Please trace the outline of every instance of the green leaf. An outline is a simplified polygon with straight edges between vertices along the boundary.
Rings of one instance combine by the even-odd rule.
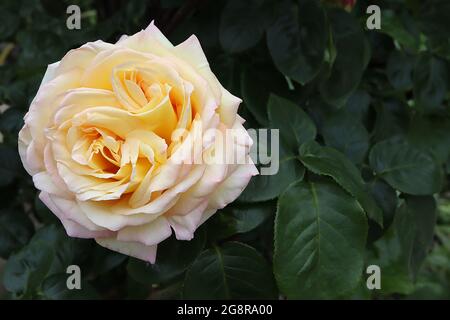
[[[278,69],[285,75],[302,84],[306,83],[313,79],[318,73],[323,63],[325,51],[327,45],[328,31],[324,10],[318,1],[312,0],[297,1],[297,6],[287,1],[281,2],[277,18],[273,24],[268,28],[267,35],[267,42],[270,53]]]
[[[195,261],[189,269],[185,278],[183,295],[185,299],[276,299],[277,292],[271,268],[265,259],[253,248],[247,245],[236,242],[229,242],[220,247],[215,246],[203,252]]]
[[[368,116],[369,108],[371,100],[371,96],[365,91],[361,89],[358,89],[350,96],[345,107],[345,109],[348,113],[352,114],[354,118],[358,119],[363,122]]]
[[[294,103],[281,97],[271,94],[269,98],[268,107],[268,112],[270,124],[270,127],[274,129],[279,129],[280,137],[282,141],[286,146],[288,152],[292,152],[292,154],[296,154],[299,146],[308,141],[314,140],[316,133],[316,127],[308,115],[299,107]]]
[[[447,300],[450,295],[450,287],[448,284],[448,278],[432,272],[428,272],[428,273],[417,281],[414,292],[406,297],[407,299],[416,300]]]
[[[416,222],[416,228],[411,258],[410,260],[411,270],[414,278],[416,278],[419,271],[433,243],[434,230],[437,218],[436,202],[434,198],[430,196],[407,196],[406,201],[407,206],[411,212],[412,210],[413,218]]]
[[[98,299],[99,297],[95,290],[87,281],[83,281],[83,274],[81,281],[81,289],[74,289],[70,290],[67,286],[67,280],[70,274],[64,273],[55,274],[45,279],[42,285],[42,298],[50,300],[89,300]]]
[[[12,253],[28,243],[33,234],[34,230],[33,224],[27,215],[21,212],[16,209],[11,209],[6,212],[1,213],[0,218],[0,257],[6,258]]]
[[[406,294],[411,293],[414,289],[414,280],[432,242],[436,217],[436,205],[432,196],[422,196],[420,197],[412,196],[406,198],[406,202],[401,205],[397,211],[392,225],[383,237],[374,243],[376,253],[371,264],[377,264],[382,269],[381,286],[382,292],[386,294],[395,293],[401,293]]]
[[[289,90],[288,84],[282,74],[270,65],[265,64],[263,65],[254,65],[243,72],[241,76],[241,89],[244,102],[246,107],[257,121],[262,127],[268,127],[269,119],[268,121],[267,106],[269,96],[271,92],[284,97],[292,96],[293,92]]]
[[[240,52],[250,48],[257,44],[262,37],[266,26],[270,18],[270,11],[268,11],[265,5],[265,0],[251,0],[247,1],[233,0],[228,1],[223,10],[221,17],[219,33],[220,43],[225,50],[233,53],[236,52]]]
[[[304,173],[304,168],[296,157],[285,157],[279,160],[279,171],[274,175],[259,175],[252,177],[252,178],[246,188],[237,200],[241,202],[258,202],[270,200],[277,198],[292,182],[303,179]]]
[[[279,196],[287,187],[290,183],[303,178],[304,169],[294,155],[297,153],[298,146],[305,141],[313,140],[316,135],[316,129],[314,124],[306,113],[292,102],[286,99],[271,94],[269,98],[268,107],[268,111],[271,129],[279,129],[280,141],[278,146],[275,141],[275,147],[277,151],[269,150],[272,158],[279,158],[278,173],[270,175],[258,175],[252,178],[246,188],[238,199],[243,202],[258,202],[270,200]],[[272,159],[271,168],[277,170],[277,165]],[[261,140],[257,148],[262,149]],[[272,144],[271,140],[268,144]]]
[[[357,286],[361,279],[364,260],[364,249],[367,236],[367,220],[364,213],[357,202],[343,190],[333,184],[327,183],[315,183],[299,182],[288,189],[279,199],[278,208],[275,225],[275,240],[274,271],[280,291],[288,297],[293,299],[336,298],[348,293]]]
[[[382,180],[375,179],[369,184],[370,188],[370,192],[372,196],[383,213],[383,223],[385,229],[390,226],[393,220],[397,206],[398,200],[397,196],[396,191]]]
[[[259,226],[271,216],[273,215],[275,211],[274,206],[269,203],[256,203],[254,204],[242,204],[238,206],[228,206],[213,215],[207,222],[207,229],[208,239],[213,240],[219,240],[224,239],[236,234],[250,232]]]
[[[322,133],[325,143],[325,144],[338,150],[350,159],[353,163],[358,164],[362,163],[369,148],[369,135],[367,131],[360,121],[354,118],[354,116],[345,112],[341,112],[327,118],[323,126]]]
[[[38,287],[45,278],[52,265],[54,252],[49,244],[41,241],[36,241],[31,243],[16,254],[10,256],[6,264],[3,276],[3,284],[6,289],[17,297],[31,297],[31,293]]]
[[[428,111],[435,111],[443,108],[441,105],[447,93],[448,83],[448,74],[446,65],[444,61],[430,55],[422,54],[419,58],[414,69],[414,95],[417,100],[417,104],[425,110]]]
[[[178,240],[173,236],[158,245],[158,251],[155,264],[150,264],[140,260],[132,258],[130,258],[127,267],[128,274],[137,281],[142,284],[155,284],[165,282],[183,273],[200,253],[202,251],[205,244],[205,233],[203,229],[197,230],[193,239],[189,241],[182,241]]]
[[[24,247],[16,254],[11,256],[8,261],[5,268],[4,281],[5,288],[17,297],[28,298],[35,297],[38,293],[41,285],[45,278],[57,273],[64,273],[69,265],[74,263],[79,264],[87,251],[84,245],[90,242],[71,238],[68,238],[63,229],[54,225],[50,225],[39,229],[35,234],[28,245]]]
[[[329,176],[348,192],[356,199],[367,214],[369,218],[373,220],[382,226],[383,224],[383,218],[382,213],[368,191],[359,171],[351,161],[335,149],[327,147],[322,147],[314,141],[303,144],[300,148],[300,158],[303,164],[311,171],[316,174]]]
[[[386,72],[389,80],[392,85],[395,89],[404,90],[410,89],[413,85],[413,81],[412,79],[413,75],[413,71],[415,63],[415,57],[407,54],[400,51],[393,51],[390,55],[387,63]]]
[[[392,138],[378,143],[371,149],[369,157],[370,165],[377,175],[386,181],[394,188],[402,192],[414,195],[427,195],[435,193],[441,189],[442,179],[442,171],[432,156],[417,149],[406,142],[396,138]]]
[[[413,145],[421,150],[432,153],[441,164],[446,162],[450,155],[450,133],[450,118],[441,116],[433,117],[428,117],[430,118],[416,116],[412,119],[407,137],[408,141]]]
[[[411,32],[407,26],[407,22],[405,16],[400,16],[395,12],[391,10],[382,10],[381,22],[381,29],[380,31],[388,35],[396,41],[400,45],[406,49],[415,52],[419,50],[419,37],[417,33]]]
[[[376,112],[376,118],[374,132],[374,141],[381,141],[392,137],[397,135],[401,135],[406,133],[409,122],[409,114],[407,109],[408,107],[407,105],[398,100],[388,99],[379,104],[375,104]]]
[[[324,99],[331,104],[339,106],[343,105],[351,94],[357,88],[362,76],[364,70],[369,60],[370,52],[368,43],[361,28],[353,17],[348,13],[342,10],[334,9],[329,12],[329,17],[333,33],[334,45],[337,51],[337,55],[331,70],[330,76],[320,84],[320,91]]]
[[[100,275],[105,273],[117,267],[125,261],[129,256],[112,251],[100,246],[95,245],[93,249],[91,254],[92,258],[92,262],[91,263],[93,267],[94,271],[96,275]]]
[[[68,266],[74,263],[78,264],[84,261],[89,252],[88,248],[91,243],[89,240],[70,238],[62,227],[54,225],[48,225],[38,230],[31,240],[31,243],[38,242],[43,242],[48,244],[53,251],[53,261],[48,275],[66,272],[67,266]]]

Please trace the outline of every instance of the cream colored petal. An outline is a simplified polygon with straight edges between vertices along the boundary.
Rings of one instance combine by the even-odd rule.
[[[66,199],[51,195],[49,196],[55,204],[63,213],[66,219],[73,221],[77,223],[91,231],[103,231],[107,229],[93,223],[87,217],[84,213],[79,205],[76,200],[72,199]]]
[[[118,181],[110,181],[95,177],[91,176],[84,175],[80,175],[74,172],[72,168],[62,163],[57,163],[58,172],[71,192],[80,196],[84,193],[94,190],[103,191],[103,193],[115,192],[115,188],[119,187],[124,184],[125,179]]]
[[[207,166],[201,179],[197,183],[184,193],[181,196],[179,200],[166,214],[170,216],[174,215],[177,216],[189,214],[197,208],[201,207],[202,204],[207,198],[209,194],[213,193],[226,177],[227,173],[227,165],[217,164],[212,164]]]
[[[48,66],[45,73],[40,85],[41,86],[48,82],[53,80],[57,75],[57,73],[56,72],[60,64],[60,62],[59,61],[49,65]]]
[[[114,48],[114,49],[101,52],[95,57],[90,65],[86,69],[80,81],[80,86],[85,87],[112,90],[113,88],[111,78],[112,73],[114,68],[122,64],[133,62],[144,62],[152,58],[152,56],[141,52],[125,48]]]
[[[108,238],[112,236],[114,236],[114,232],[108,231],[110,230],[96,231],[91,231],[85,228],[77,223],[70,220],[61,220],[62,223],[65,229],[68,236],[72,237],[88,239],[99,238]]]
[[[36,142],[36,140],[32,140],[28,147],[26,151],[26,160],[29,168],[31,172],[38,172],[42,170],[44,170],[44,161],[43,157],[42,150],[43,147],[38,146]]]
[[[216,209],[220,209],[224,207],[236,199],[240,195],[247,185],[251,178],[253,176],[258,174],[258,171],[249,156],[247,160],[249,164],[245,164],[237,165],[234,171],[230,173],[228,177],[224,180],[209,198],[209,203],[208,208]]]
[[[60,131],[55,131],[52,135],[51,150],[52,148],[53,157],[56,163],[58,174],[67,186],[72,192],[76,192],[73,190],[79,190],[81,186],[78,186],[74,184],[69,184],[73,181],[76,182],[79,175],[86,176],[82,179],[87,179],[83,185],[87,186],[91,185],[100,184],[105,181],[101,179],[106,179],[113,178],[122,179],[127,176],[128,176],[131,170],[128,166],[122,166],[116,174],[112,173],[103,173],[97,170],[94,170],[87,166],[81,165],[72,160],[72,156],[67,147],[67,143],[65,133]],[[100,178],[98,179],[89,179],[91,178]],[[60,169],[62,165],[64,168]],[[62,169],[64,173],[60,172]]]
[[[173,46],[172,44],[164,35],[155,24],[153,19],[145,31],[151,38],[156,40],[162,45],[167,48],[172,48]]]
[[[71,71],[60,75],[41,87],[33,101],[28,112],[24,118],[25,124],[29,127],[31,135],[37,147],[41,150],[41,154],[45,146],[45,129],[52,124],[52,116],[59,107],[64,94],[67,90],[79,87],[79,80],[82,72],[78,69],[72,69]]]
[[[84,192],[77,194],[76,196],[79,201],[101,201],[116,200],[121,198],[121,197],[129,187],[129,183],[122,184],[124,183],[120,180],[119,183],[112,182],[110,183],[103,183],[101,187],[104,190],[96,190],[96,188],[93,188]]]
[[[146,205],[141,207],[130,209],[129,206],[124,203],[120,206],[116,206],[112,208],[113,211],[121,215],[133,216],[134,215],[144,213],[151,216],[154,215],[158,215],[162,214],[172,207],[178,200],[181,194],[185,192],[190,188],[200,179],[203,174],[205,169],[205,165],[195,165],[185,178],[181,179],[178,184],[171,188],[165,191],[158,197]],[[134,223],[129,225],[135,225]]]
[[[153,176],[153,166],[145,175],[145,176],[139,184],[135,191],[133,193],[129,200],[129,204],[131,208],[135,208],[140,207],[146,204],[150,201],[152,194],[153,190],[149,187]]]
[[[112,238],[99,238],[95,241],[100,245],[111,250],[127,255],[152,263],[155,263],[157,247],[156,245],[147,246],[141,243],[135,242],[128,242],[120,241],[116,239]]]
[[[110,237],[114,235],[114,233],[108,230],[102,230],[94,231],[90,230],[75,222],[67,219],[63,211],[55,204],[50,196],[44,192],[39,193],[39,197],[46,206],[59,218],[63,225],[68,235],[72,237],[85,238],[93,238]]]
[[[224,88],[222,88],[222,92],[221,101],[220,105],[218,109],[220,116],[222,122],[229,127],[233,126],[236,120],[237,112],[239,106],[242,101],[241,99],[233,95],[228,91]]]
[[[77,89],[68,90],[61,102],[61,107],[55,114],[54,119],[55,125],[59,126],[65,121],[70,120],[77,114],[89,108],[100,106],[106,106],[120,108],[120,104],[112,91],[100,89],[86,88],[75,88]]]
[[[173,47],[171,43],[154,24],[153,20],[146,29],[139,32],[133,35],[126,37],[121,38],[116,44],[122,47],[125,47],[140,51],[154,54],[160,56],[164,56],[170,54]]]
[[[18,149],[21,160],[24,167],[28,174],[33,175],[44,169],[44,163],[41,155],[34,150],[34,145],[29,127],[25,124],[19,132],[18,141]]]
[[[208,200],[204,199],[199,205],[190,212],[186,214],[180,215],[174,215],[168,216],[168,220],[170,225],[173,229],[178,240],[190,240],[194,237],[194,233],[197,228],[198,227],[203,216],[203,214],[208,204]]]
[[[122,229],[118,231],[117,236],[117,240],[131,242],[138,242],[147,245],[155,245],[170,237],[172,231],[169,224],[167,220],[163,215],[151,222],[143,225],[137,226],[129,226]]]
[[[70,50],[61,60],[57,70],[56,71],[58,75],[66,72],[74,68],[78,68],[84,70],[89,66],[97,55],[103,51],[114,49],[114,45],[98,40],[94,42],[89,42],[85,44],[78,48]]]
[[[59,175],[58,173],[56,164],[52,149],[50,144],[45,145],[44,154],[44,161],[45,167],[52,180],[52,181],[58,189],[61,194],[65,196],[62,197],[71,197],[71,194],[64,181]]]
[[[205,222],[213,215],[217,212],[217,209],[213,208],[207,208],[204,212],[201,219],[199,223],[199,225],[201,225]]]
[[[33,175],[33,182],[36,188],[39,190],[61,197],[65,197],[68,195],[64,191],[59,189],[54,183],[51,177],[47,172],[43,171]]]
[[[139,213],[141,214],[124,215],[114,211],[112,207],[107,204],[104,204],[100,202],[88,201],[79,201],[78,204],[87,217],[95,224],[113,231],[117,231],[121,229],[126,226],[135,226],[145,224],[150,222],[158,218],[158,214],[147,214]],[[131,209],[128,206],[124,207],[125,212],[126,211]]]
[[[175,129],[177,121],[175,112],[167,96],[157,107],[145,112],[137,114],[120,109],[108,107],[98,107],[90,108],[80,113],[74,118],[73,123],[76,125],[94,126],[107,129],[124,139],[129,133],[137,129],[152,131],[166,140],[170,140],[171,136],[171,132]]]
[[[174,52],[177,57],[187,62],[194,67],[197,72],[208,82],[209,86],[217,100],[219,101],[221,100],[222,90],[221,92],[222,87],[220,83],[214,74],[211,70],[207,59],[202,48],[200,43],[198,39],[194,34],[187,39],[183,42],[178,45],[174,48]]]

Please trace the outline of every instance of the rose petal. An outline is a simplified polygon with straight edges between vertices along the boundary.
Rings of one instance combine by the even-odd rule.
[[[116,239],[112,238],[95,238],[96,242],[102,246],[111,250],[127,255],[152,263],[155,263],[156,257],[157,245],[153,245],[147,246],[141,243],[135,242],[128,242],[120,241]]]
[[[234,171],[229,174],[229,175],[209,197],[209,203],[208,208],[220,209],[224,207],[228,204],[235,200],[242,192],[245,187],[246,187],[252,176],[257,175],[258,171],[249,156],[247,159],[248,164],[237,165]]]
[[[59,218],[63,225],[68,235],[72,237],[85,238],[93,238],[110,237],[114,235],[114,233],[108,230],[101,230],[93,231],[88,229],[76,222],[68,219],[64,213],[55,203],[48,193],[44,192],[40,192],[39,197],[44,204]]]
[[[208,204],[208,200],[206,199],[199,204],[197,208],[186,214],[180,215],[173,215],[168,218],[170,225],[173,229],[178,240],[191,240],[194,236],[194,232],[200,224],[204,212]]]
[[[138,242],[147,245],[155,245],[161,242],[166,239],[170,236],[172,232],[169,223],[165,217],[162,216],[149,223],[143,225],[137,226],[129,226],[122,229],[118,231],[117,236],[117,240],[131,242]]]

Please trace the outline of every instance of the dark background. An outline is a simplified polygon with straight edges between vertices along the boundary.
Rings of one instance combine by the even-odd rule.
[[[364,299],[450,298],[450,196],[449,191],[450,157],[450,109],[449,105],[450,49],[450,2],[445,0],[421,0],[357,1],[355,7],[342,5],[341,1],[282,0],[216,1],[209,0],[123,1],[96,1],[2,0],[0,7],[0,106],[0,268],[4,287],[0,292],[2,298],[49,299],[94,298],[142,299],[181,298],[354,298]],[[31,180],[22,167],[17,151],[17,134],[48,64],[59,60],[68,50],[98,39],[114,43],[123,34],[132,34],[146,27],[152,20],[175,45],[194,34],[198,36],[213,71],[226,89],[245,100],[239,111],[251,128],[283,128],[291,121],[303,141],[292,141],[293,132],[280,133],[287,153],[297,156],[300,144],[314,139],[319,145],[308,145],[313,155],[335,158],[335,150],[345,159],[335,164],[319,164],[316,159],[308,160],[301,150],[300,160],[287,157],[278,176],[254,179],[238,201],[220,212],[197,231],[195,239],[187,244],[168,239],[159,247],[157,264],[153,266],[101,248],[90,240],[69,239],[57,220],[38,199]],[[302,178],[305,183],[331,184],[344,201],[359,197],[346,186],[347,178],[353,174],[350,165],[365,179],[360,190],[367,191],[374,203],[363,210],[380,213],[385,226],[378,226],[373,215],[357,228],[368,231],[358,251],[362,258],[345,257],[346,247],[338,243],[332,251],[343,255],[323,268],[331,271],[319,275],[314,269],[303,279],[312,279],[313,284],[289,288],[280,278],[297,269],[289,264],[293,257],[273,256],[274,250],[299,245],[298,250],[306,246],[281,238],[287,229],[283,222],[289,211],[308,207],[298,198],[292,198],[298,207],[287,207],[287,196],[277,199],[291,182]],[[232,276],[217,265],[211,273],[205,273],[204,259],[217,259],[216,253],[233,254],[251,260]],[[372,291],[365,290],[365,266],[372,263],[382,266],[382,290]],[[83,291],[67,291],[65,269],[68,264],[80,264],[83,276]],[[369,4],[378,4],[382,12],[382,30],[367,30],[365,10]],[[79,4],[82,13],[81,30],[68,30],[66,9],[69,4]],[[386,175],[381,167],[410,164],[414,169]],[[290,115],[269,118],[266,106],[273,110],[289,110]],[[223,279],[228,279],[232,291],[223,291]],[[379,163],[370,158],[376,145]],[[274,238],[274,219],[279,236]],[[259,276],[248,278],[247,272]]]

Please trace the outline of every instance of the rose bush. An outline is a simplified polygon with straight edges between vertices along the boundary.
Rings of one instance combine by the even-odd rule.
[[[0,298],[13,299],[360,299],[447,299],[450,295],[450,47],[449,0],[209,0],[106,0],[4,0],[0,1],[0,237]],[[214,155],[211,140],[236,127],[236,143],[224,143],[247,155],[250,142],[241,125],[246,128],[261,152],[261,141],[268,128],[279,129],[279,138],[269,140],[267,157],[255,162],[261,173],[253,177],[239,197],[198,226],[211,212],[232,200],[245,184],[254,166],[218,163],[211,167],[195,161]],[[139,247],[142,260],[102,247],[93,238],[84,239],[68,236],[63,224],[71,235],[94,236],[101,242],[120,244],[121,251]],[[68,265],[81,267],[81,290],[67,289]],[[81,29],[67,29],[67,6],[79,4]],[[233,172],[244,174],[225,190],[220,181]],[[238,109],[245,122],[234,112],[239,101],[221,87],[242,99]],[[280,169],[274,176],[261,174],[269,167]],[[278,167],[265,161],[278,153]],[[279,141],[279,153],[273,152],[272,141]],[[161,32],[153,26],[140,32],[153,19]],[[33,177],[23,168],[18,150],[19,143],[25,167]],[[49,62],[62,61],[50,67],[41,86]],[[378,5],[381,11],[368,10],[369,5]],[[41,198],[62,218],[62,223]]]
[[[197,227],[218,210],[237,198],[253,175],[259,173],[248,156],[251,140],[242,124],[244,120],[236,114],[241,100],[227,91],[214,76],[197,38],[193,36],[174,47],[152,22],[147,28],[131,36],[123,36],[115,45],[101,41],[91,42],[69,52],[60,61],[49,66],[37,94],[24,118],[25,123],[19,134],[19,151],[23,164],[40,193],[39,197],[61,221],[70,237],[95,238],[100,245],[119,252],[151,262],[155,261],[157,246],[174,232],[178,240],[191,240]],[[232,164],[195,161],[197,157],[219,152],[214,136],[210,134],[212,128],[222,132],[232,128],[237,138],[223,142],[245,149],[243,155],[249,159]]]

